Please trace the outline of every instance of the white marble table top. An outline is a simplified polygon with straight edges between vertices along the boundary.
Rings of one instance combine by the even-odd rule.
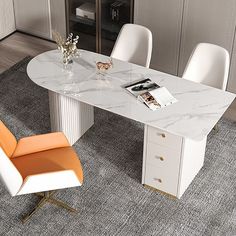
[[[96,61],[108,61],[109,57],[87,51],[81,51],[81,57],[75,59],[70,69],[63,69],[61,53],[57,50],[52,50],[39,55],[32,59],[28,65],[27,72],[32,81],[42,87],[60,94],[71,97],[77,100],[143,123],[180,136],[196,140],[202,140],[211,130],[235,98],[234,94],[200,84],[188,81],[181,78],[150,69],[145,68],[137,65],[113,59],[113,68],[109,70],[106,76],[97,75],[95,65]],[[141,78],[149,78],[161,86],[165,86],[179,102],[153,112],[120,86],[124,84]]]

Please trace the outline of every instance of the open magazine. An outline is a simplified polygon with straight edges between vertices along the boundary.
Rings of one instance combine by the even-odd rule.
[[[142,102],[146,105],[152,110],[155,110],[172,104],[176,102],[178,102],[177,101],[165,87],[161,87],[154,82],[152,82],[148,77],[147,79],[143,79],[129,84],[124,85],[123,87],[136,97]]]

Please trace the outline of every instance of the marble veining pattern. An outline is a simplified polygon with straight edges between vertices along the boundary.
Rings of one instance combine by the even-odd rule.
[[[30,61],[27,68],[27,72],[32,81],[48,90],[68,96],[85,103],[123,116],[183,137],[190,138],[196,140],[202,140],[211,130],[223,114],[234,99],[235,95],[224,91],[200,84],[189,81],[164,73],[129,63],[113,59],[113,68],[109,70],[105,76],[97,75],[95,65],[96,61],[107,61],[109,57],[87,51],[81,51],[81,57],[75,59],[70,69],[63,69],[62,61],[62,57],[59,51],[54,50],[39,55]],[[165,86],[176,98],[178,102],[169,106],[156,111],[152,111],[121,87],[122,85],[143,78],[149,78],[161,86]]]

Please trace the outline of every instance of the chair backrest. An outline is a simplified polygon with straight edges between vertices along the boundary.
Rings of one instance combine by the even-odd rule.
[[[21,175],[14,165],[10,159],[6,154],[2,148],[0,146],[0,176],[5,185],[12,196],[15,196],[18,192],[23,183],[23,179]]]
[[[182,77],[189,80],[196,82],[202,83],[206,85],[225,90],[226,88],[228,78],[230,61],[229,54],[227,50],[219,46],[207,43],[198,44],[190,57]]]
[[[15,150],[17,143],[17,141],[14,136],[9,130],[3,123],[4,122],[0,121],[0,176],[3,181],[8,189],[8,190],[12,196],[16,195],[20,188],[23,182],[22,176],[20,174],[10,159],[10,158]]]
[[[136,64],[147,67],[149,67],[151,59],[152,49],[152,34],[150,30],[143,26],[138,25],[134,24],[125,24],[120,31],[112,52],[110,57],[115,58],[124,61],[130,62]]]
[[[1,120],[0,122],[0,146],[4,151],[9,158],[10,158],[15,150],[17,143],[17,141],[15,137],[14,136],[4,124]]]

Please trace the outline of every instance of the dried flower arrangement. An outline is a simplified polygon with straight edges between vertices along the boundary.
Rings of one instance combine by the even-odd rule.
[[[73,33],[70,33],[66,40],[62,38],[62,36],[57,32],[53,32],[53,37],[57,44],[58,45],[58,49],[62,52],[63,56],[63,63],[64,65],[68,65],[71,61],[72,62],[73,57],[78,57],[79,55],[79,51],[77,47],[78,39],[79,41],[79,36],[73,37]]]

